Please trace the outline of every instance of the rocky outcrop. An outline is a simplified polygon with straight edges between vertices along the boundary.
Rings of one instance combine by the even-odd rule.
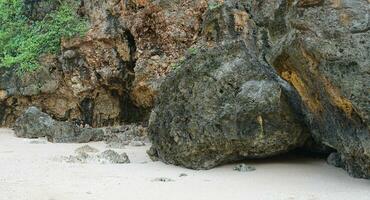
[[[134,72],[136,47],[135,42],[130,32],[111,21],[109,14],[90,11],[95,13],[84,12],[81,7],[80,15],[86,15],[90,20],[93,26],[84,38],[62,39],[62,52],[59,57],[47,55],[40,59],[42,66],[35,72],[19,75],[12,69],[0,69],[0,103],[1,107],[0,122],[1,126],[11,126],[20,115],[31,105],[37,106],[58,120],[64,120],[75,121],[97,127],[120,124],[124,122],[135,122],[144,120],[147,112],[145,109],[141,109],[133,104],[130,95],[132,84],[135,77]],[[49,6],[43,0],[33,4],[33,9],[40,10],[42,5]],[[94,25],[102,20],[100,28]],[[95,8],[104,10],[105,8],[96,6]]]
[[[150,154],[165,162],[196,169],[208,169],[224,163],[250,158],[267,157],[288,151],[304,144],[308,137],[304,124],[300,120],[299,105],[293,105],[300,102],[296,92],[274,72],[273,68],[259,57],[259,47],[255,38],[258,28],[249,17],[248,13],[239,7],[239,3],[231,1],[207,11],[202,27],[202,36],[197,44],[185,60],[181,62],[178,70],[168,76],[162,84],[156,106],[153,111],[150,119],[149,128],[150,137],[153,144]]]
[[[91,27],[84,38],[62,39],[62,53],[58,57],[48,55],[41,59],[42,66],[35,72],[18,77],[14,71],[6,69],[0,69],[0,111],[0,126],[11,126],[20,115],[31,105],[37,106],[58,120],[78,121],[96,127],[118,125],[124,122],[141,122],[146,121],[162,79],[171,69],[171,65],[183,56],[188,48],[196,41],[202,19],[202,15],[207,7],[207,1],[184,1],[180,3],[171,1],[132,1],[110,0],[105,1],[91,0],[82,0],[79,13],[89,20]],[[41,0],[39,1],[26,1],[27,15],[32,21],[43,17],[45,13],[56,8],[59,4]]]
[[[72,44],[70,40],[67,46],[65,41],[65,50],[59,63],[56,58],[52,56],[48,56],[37,71],[25,74],[20,76],[14,71],[10,69],[2,69],[0,77],[1,108],[5,111],[0,113],[1,126],[11,126],[17,117],[26,109],[31,105],[36,106],[41,108],[58,120],[63,120],[76,121],[93,126],[98,127],[112,125],[117,125],[123,122],[129,122],[142,121],[145,117],[146,109],[141,109],[133,104],[129,96],[130,86],[134,78],[133,72],[130,71],[130,65],[124,62],[117,54],[114,47],[102,41],[77,41]],[[94,51],[90,51],[93,47]]]
[[[249,6],[255,20],[269,32],[271,49],[267,54],[266,58],[275,68],[281,77],[288,81],[297,91],[302,99],[306,121],[315,140],[337,150],[341,156],[344,164],[342,166],[352,175],[356,177],[370,178],[370,146],[369,119],[370,111],[369,92],[370,78],[369,74],[370,68],[369,54],[370,50],[370,41],[368,6],[369,2],[365,1],[300,1],[296,4],[289,1],[251,1]]]
[[[59,143],[84,143],[92,141],[99,141],[103,140],[104,136],[104,132],[102,129],[88,128],[82,128],[73,123],[67,122],[62,122],[53,120],[50,116],[42,112],[35,107],[30,107],[22,116],[18,118],[14,126],[16,136],[26,138],[33,138],[46,137],[50,142]]]
[[[166,162],[177,164],[193,168],[206,168],[235,159],[238,152],[245,150],[259,142],[258,138],[249,138],[256,143],[251,144],[243,140],[244,147],[234,145],[242,137],[234,138],[227,146],[229,135],[244,130],[253,134],[252,117],[263,110],[258,110],[259,106],[252,106],[256,109],[245,113],[249,114],[236,119],[249,126],[239,129],[228,129],[235,124],[232,120],[225,124],[219,123],[224,113],[235,106],[241,110],[248,109],[250,105],[264,104],[261,97],[254,101],[243,102],[240,98],[241,87],[249,81],[254,81],[249,91],[257,97],[265,91],[273,91],[274,84],[261,88],[260,92],[253,91],[265,81],[270,82],[269,77],[259,78],[266,72],[259,72],[252,77],[248,75],[238,76],[251,64],[241,64],[238,68],[223,70],[223,65],[237,64],[241,60],[253,63],[253,71],[261,67],[287,81],[294,89],[290,95],[286,95],[286,105],[292,109],[292,113],[301,113],[314,141],[308,142],[315,145],[315,149],[333,149],[337,151],[336,156],[342,164],[335,164],[346,169],[353,177],[370,178],[370,150],[368,85],[369,79],[369,23],[367,1],[248,1],[244,2],[229,0],[212,7],[204,16],[202,28],[202,36],[197,43],[200,47],[217,47],[221,50],[230,40],[241,39],[247,48],[239,44],[240,51],[249,53],[242,56],[232,55],[230,49],[213,56],[209,53],[216,50],[209,49],[187,59],[180,65],[182,69],[178,70],[164,81],[159,94],[158,102],[154,110],[149,130],[154,145],[150,152]],[[223,96],[219,97],[219,91],[214,89],[229,72],[236,78],[229,82],[238,89],[232,97]],[[206,64],[218,56],[224,64],[214,63],[209,68]],[[284,121],[286,114],[276,113],[274,119]],[[279,100],[267,106],[272,108],[285,100]],[[284,127],[281,122],[273,127],[280,129]],[[241,112],[234,110],[233,115]],[[274,82],[281,86],[281,81]],[[281,92],[288,88],[283,86]],[[261,150],[265,153],[270,151]],[[254,62],[252,58],[259,61]]]
[[[152,108],[156,96],[162,79],[166,76],[176,62],[183,57],[189,47],[197,41],[199,32],[201,27],[202,17],[208,5],[206,0],[191,1],[187,0],[178,1],[168,0],[154,1],[142,0],[140,1],[125,1],[124,6],[123,14],[120,20],[131,32],[136,39],[137,51],[137,60],[135,68],[135,79],[133,83],[133,87],[130,95],[137,106],[141,106],[147,108]]]
[[[316,152],[334,153],[328,159],[330,163],[346,169],[354,177],[370,178],[369,89],[370,82],[368,0],[330,0],[251,0],[247,1],[233,0],[201,0],[197,1],[183,0],[179,1],[165,0],[156,1],[142,0],[82,0],[79,14],[90,20],[91,28],[84,38],[62,39],[61,55],[44,55],[41,59],[42,66],[36,71],[19,77],[13,69],[0,69],[0,126],[10,126],[31,105],[37,106],[57,120],[72,121],[97,127],[116,125],[126,122],[141,122],[147,120],[149,111],[153,107],[155,98],[159,96],[150,124],[149,132],[154,145],[150,153],[164,161],[193,168],[209,168],[225,162],[251,157],[264,157],[287,151],[295,147],[301,147]],[[27,5],[26,16],[35,21],[57,7],[58,3],[48,4],[46,0],[24,1]],[[166,79],[169,72],[178,69]]]

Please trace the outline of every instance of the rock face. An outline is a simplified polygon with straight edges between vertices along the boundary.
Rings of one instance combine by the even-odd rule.
[[[90,21],[91,27],[84,38],[62,39],[62,53],[58,57],[49,55],[41,59],[43,66],[36,72],[19,77],[11,70],[0,69],[0,126],[12,126],[16,119],[31,105],[37,106],[58,120],[73,120],[88,124],[94,127],[118,125],[124,122],[142,122],[147,120],[149,112],[153,105],[154,99],[162,79],[171,69],[171,64],[175,63],[197,39],[203,14],[207,7],[207,0],[174,2],[169,0],[155,1],[142,0],[136,1],[106,0],[82,0],[79,13]],[[42,0],[25,0],[27,11],[26,15],[32,20],[37,20],[43,17],[45,13],[58,7],[58,2]]]
[[[0,69],[0,126],[11,126],[22,113],[31,105],[37,106],[57,120],[78,122],[96,127],[117,125],[126,122],[145,122],[157,96],[158,98],[150,123],[149,133],[153,144],[151,155],[166,162],[193,168],[210,168],[223,163],[247,158],[271,156],[298,147],[329,153],[335,151],[328,160],[334,165],[342,167],[355,177],[370,178],[370,103],[369,99],[370,71],[370,55],[369,0],[250,0],[246,1],[236,0],[154,0],[81,0],[80,15],[90,20],[91,28],[84,38],[62,39],[61,55],[46,55],[41,58],[42,66],[35,72],[19,77],[13,69]],[[27,9],[25,14],[32,20],[39,20],[48,12],[58,7],[58,2],[49,3],[45,0],[26,0]],[[121,134],[119,141],[125,142],[125,134]],[[166,78],[169,72],[175,68],[179,69]]]
[[[18,118],[14,126],[15,133],[18,137],[31,138],[47,137],[50,142],[59,143],[84,143],[92,141],[99,141],[103,140],[104,133],[102,129],[86,128],[81,128],[73,123],[67,122],[62,122],[53,120],[50,116],[42,112],[35,107],[31,107],[19,118]]]
[[[271,49],[267,53],[266,59],[275,67],[281,77],[288,81],[297,91],[302,99],[307,124],[315,140],[337,150],[343,160],[343,167],[352,175],[356,177],[370,178],[370,136],[369,129],[370,103],[369,99],[370,71],[370,41],[368,1],[301,1],[297,4],[293,4],[289,1],[249,1],[249,7],[255,20],[269,32]]]
[[[274,142],[282,142],[275,139],[273,134],[265,134],[265,142],[256,148],[256,144],[261,142],[255,133],[259,124],[269,124],[287,135],[278,138],[290,137],[286,150],[299,144],[306,136],[298,134],[300,125],[293,113],[303,113],[304,123],[308,128],[314,141],[309,143],[318,145],[317,149],[336,149],[336,155],[341,161],[340,166],[347,170],[353,177],[370,178],[370,144],[369,121],[370,107],[368,86],[370,82],[369,72],[370,68],[369,57],[370,37],[367,1],[269,1],[245,1],[227,0],[208,9],[204,16],[200,38],[196,44],[209,49],[195,53],[202,54],[190,57],[180,65],[181,69],[168,77],[161,86],[158,101],[150,122],[149,132],[154,145],[151,154],[166,162],[193,168],[209,168],[221,163],[239,159],[243,157],[264,156],[280,152],[281,149],[274,149]],[[279,96],[277,91],[291,91],[280,81],[265,74],[274,74],[284,79],[294,88],[294,92],[285,92],[285,96]],[[224,44],[236,39],[242,40],[247,47],[238,45],[223,51]],[[270,114],[277,123],[265,119],[266,112]],[[271,100],[266,102],[263,96],[269,96]],[[229,88],[218,87],[229,83]],[[284,127],[285,123],[291,123],[290,128]],[[257,154],[251,153],[248,148],[253,149]],[[232,55],[236,50],[243,53]],[[246,127],[237,126],[238,122]],[[230,67],[239,63],[239,67]],[[219,58],[219,62],[211,63]],[[217,50],[210,48],[217,46]],[[285,105],[285,109],[278,109]],[[268,150],[263,149],[269,145]],[[242,137],[248,135],[248,139]],[[270,132],[265,128],[266,133]]]
[[[287,99],[291,90],[290,86],[281,81],[275,79],[274,75],[269,73],[269,66],[260,63],[254,55],[249,54],[248,49],[243,42],[234,42],[229,44],[222,45],[206,50],[199,50],[199,54],[190,56],[175,73],[166,78],[161,87],[161,91],[157,104],[151,116],[149,129],[153,144],[152,149],[162,161],[195,169],[208,169],[223,163],[249,158],[255,158],[271,156],[287,151],[301,145],[306,141],[307,137],[297,115],[289,104]]]

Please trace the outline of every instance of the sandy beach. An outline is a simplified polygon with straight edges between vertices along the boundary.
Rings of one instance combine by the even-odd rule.
[[[247,164],[256,168],[256,171],[248,172],[240,172],[232,170],[236,164],[228,165],[205,171],[196,171],[169,165],[159,162],[152,162],[146,154],[149,145],[142,147],[135,147],[129,146],[125,149],[115,150],[119,152],[126,152],[131,160],[131,164],[100,164],[96,163],[80,164],[63,162],[60,158],[64,156],[72,155],[75,149],[85,144],[62,144],[40,143],[35,144],[29,139],[16,138],[10,129],[0,129],[0,200],[114,200],[118,199],[153,200],[190,200],[246,199],[257,200],[347,200],[351,199],[362,200],[370,200],[370,181],[351,178],[344,170],[335,168],[326,164],[324,160],[308,158],[295,158],[290,156],[264,161],[247,162]],[[102,141],[88,144],[102,151],[106,149],[106,145]],[[171,180],[167,182],[156,181],[159,177]]]

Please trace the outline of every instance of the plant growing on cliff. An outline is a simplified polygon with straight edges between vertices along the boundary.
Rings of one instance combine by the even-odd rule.
[[[87,31],[88,27],[87,21],[78,16],[76,12],[78,7],[78,1],[72,0],[60,1],[57,9],[49,13],[47,13],[43,19],[34,21],[29,19],[25,15],[25,5],[24,0],[0,0],[0,67],[17,67],[18,70],[23,72],[36,69],[39,65],[39,57],[43,54],[52,53],[57,53],[60,49],[60,42],[62,37],[70,37],[82,35]]]

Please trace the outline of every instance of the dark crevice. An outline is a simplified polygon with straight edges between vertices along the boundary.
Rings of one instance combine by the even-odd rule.
[[[127,66],[129,70],[133,72],[136,65],[136,53],[137,49],[135,39],[131,32],[128,30],[127,29],[124,33],[124,38],[127,40],[130,51],[130,58],[129,62]]]
[[[120,120],[121,118],[122,122],[131,123],[142,123],[147,121],[149,115],[150,109],[147,109],[141,108],[135,105],[132,101],[129,95],[129,94],[126,93],[121,96],[120,97],[120,109],[121,111],[120,116]]]
[[[125,91],[122,93],[113,90],[111,93],[113,97],[119,98],[120,106],[120,114],[119,118],[121,123],[141,123],[147,121],[149,115],[150,109],[142,108],[135,105],[132,100],[130,96],[133,81],[135,80],[135,74],[134,69],[136,65],[136,60],[137,62],[136,56],[137,48],[135,38],[129,30],[124,30],[124,32],[122,35],[122,39],[128,43],[130,57],[128,61],[121,60],[123,65],[125,68],[125,73],[122,78],[126,80]]]
[[[5,113],[5,112],[7,108],[4,102],[0,102],[0,122],[3,122],[4,121],[6,116]]]
[[[89,98],[85,98],[80,104],[80,107],[82,115],[81,117],[83,122],[86,124],[89,124],[91,126],[93,124],[94,108],[94,103],[93,99]]]

